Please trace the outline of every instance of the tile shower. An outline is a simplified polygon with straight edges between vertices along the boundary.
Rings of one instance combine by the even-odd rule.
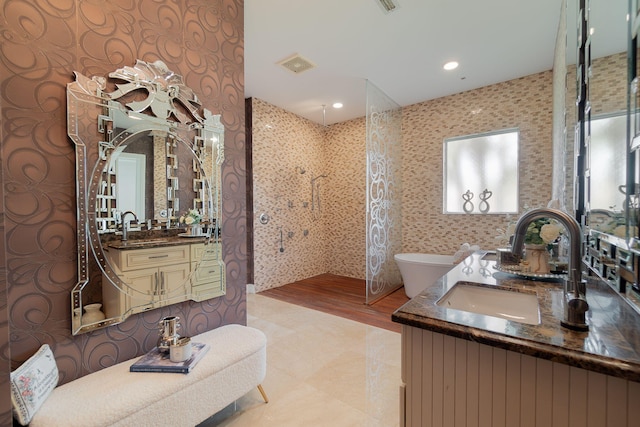
[[[366,123],[364,117],[326,127],[316,124],[258,99],[252,99],[253,124],[254,247],[256,292],[324,273],[365,279],[366,227]],[[509,219],[502,215],[443,215],[442,210],[442,146],[444,138],[514,127],[520,129],[521,143],[520,188],[520,207],[545,206],[551,197],[552,168],[552,70],[402,108],[403,159],[402,251],[453,254],[464,241],[487,249],[495,247],[499,228],[504,228]],[[320,183],[322,213],[315,221],[310,210],[311,194],[310,176],[329,175]],[[259,224],[258,217],[263,211],[270,215],[269,225]],[[283,231],[284,252],[280,252],[280,227]],[[303,167],[307,173],[301,174],[295,167]]]

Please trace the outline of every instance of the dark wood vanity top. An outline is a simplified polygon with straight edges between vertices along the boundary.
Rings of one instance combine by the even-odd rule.
[[[574,331],[561,326],[560,321],[563,315],[562,293],[562,283],[555,281],[531,280],[495,270],[495,262],[483,258],[486,252],[477,252],[466,259],[437,282],[394,312],[391,317],[395,322],[440,333],[585,369],[634,381],[640,382],[640,315],[608,285],[594,279],[588,282],[586,296],[590,308],[587,314],[588,332]],[[539,301],[541,324],[531,325],[478,314],[448,309],[439,306],[435,303],[459,281],[470,282],[536,292]]]
[[[129,239],[125,241],[119,240],[113,240],[107,243],[106,247],[121,250],[146,249],[152,248],[172,246],[182,245],[196,243],[203,243],[209,238],[205,235],[196,237],[176,235],[175,236],[157,237],[138,239]]]

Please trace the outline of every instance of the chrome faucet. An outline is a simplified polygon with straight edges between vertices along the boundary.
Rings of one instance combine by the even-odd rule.
[[[136,214],[132,211],[126,211],[121,215],[122,227],[122,241],[126,241],[128,238],[128,229],[127,224],[125,220],[126,215],[129,214],[133,215],[135,221],[138,222],[138,218]]]
[[[563,224],[569,236],[570,246],[568,273],[568,277],[564,279],[563,288],[563,315],[562,326],[572,329],[586,331],[588,327],[586,320],[586,312],[589,308],[586,298],[586,282],[582,278],[582,230],[576,219],[562,210],[547,208],[538,208],[524,213],[517,222],[511,252],[520,260],[527,229],[531,222],[543,218],[552,218]]]

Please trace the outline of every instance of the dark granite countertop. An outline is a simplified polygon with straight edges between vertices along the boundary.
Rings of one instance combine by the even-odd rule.
[[[640,315],[608,285],[594,279],[588,281],[586,298],[590,308],[586,315],[590,328],[588,332],[574,331],[560,326],[563,313],[562,296],[562,283],[555,281],[530,280],[495,270],[495,261],[483,259],[485,252],[480,251],[470,256],[437,282],[394,312],[391,319],[396,322],[536,357],[634,381],[640,383]],[[459,281],[470,282],[536,292],[539,301],[541,324],[531,325],[478,314],[440,307],[435,303]]]
[[[119,240],[112,240],[107,243],[107,247],[122,250],[145,249],[160,247],[175,246],[188,244],[205,242],[205,241],[210,238],[205,235],[200,236],[180,235],[181,234],[173,236],[157,237],[137,239],[129,239],[125,241]]]

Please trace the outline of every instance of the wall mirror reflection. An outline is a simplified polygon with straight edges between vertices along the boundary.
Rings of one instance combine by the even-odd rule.
[[[483,134],[444,139],[444,213],[467,213],[471,214],[514,213],[518,212],[518,149],[519,133],[517,129],[507,129]]]
[[[224,129],[219,117],[202,108],[196,94],[183,83],[182,77],[172,72],[163,62],[148,63],[138,60],[134,66],[116,70],[106,77],[98,76],[88,77],[76,72],[76,80],[67,86],[68,116],[68,133],[76,147],[77,171],[78,247],[79,281],[72,293],[72,332],[76,334],[117,323],[136,313],[192,299],[199,301],[225,294],[225,271],[219,237],[220,211],[220,170],[224,157]]]
[[[591,128],[589,181],[594,183],[595,188],[608,189],[613,191],[591,191],[589,202],[590,228],[620,237],[625,237],[625,209],[626,187],[626,167],[611,167],[611,165],[626,165],[626,155],[627,119],[626,112],[619,114],[592,118],[590,124]]]
[[[608,1],[602,0],[593,0],[588,3],[587,26],[585,46],[585,56],[588,72],[585,76],[588,99],[585,108],[585,140],[587,147],[586,172],[587,190],[586,222],[591,230],[621,239],[627,239],[626,223],[628,207],[633,205],[633,190],[627,199],[628,178],[627,174],[628,152],[627,127],[628,123],[627,108],[627,94],[629,90],[627,49],[628,37],[628,2],[623,0]],[[573,48],[569,45],[568,50]]]

